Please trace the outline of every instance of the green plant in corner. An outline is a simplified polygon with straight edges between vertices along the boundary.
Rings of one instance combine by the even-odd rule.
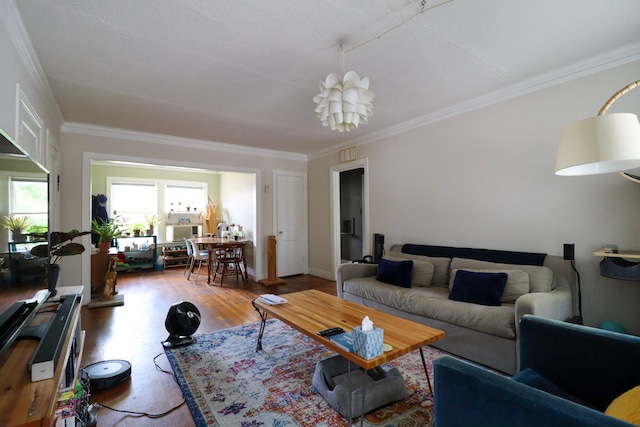
[[[157,225],[162,221],[162,216],[159,214],[152,214],[150,215],[144,215],[144,219],[145,223],[150,227],[148,228],[153,228]]]
[[[13,232],[22,233],[28,229],[32,224],[31,219],[27,215],[23,216],[3,216],[0,223],[4,228],[12,231]]]
[[[139,223],[136,223],[131,226],[131,230],[136,236],[140,235],[143,230],[144,232],[145,227],[143,223],[137,222]]]
[[[162,216],[159,214],[154,214],[148,215],[144,214],[144,220],[148,227],[147,229],[149,235],[152,235],[154,231],[155,226],[157,226],[161,221],[162,223]]]
[[[48,228],[47,226],[37,225],[31,225],[27,230],[28,233],[32,236],[38,238],[46,239],[46,235]]]
[[[115,215],[110,221],[104,222],[102,220],[98,221],[97,219],[92,220],[92,232],[97,234],[99,237],[99,243],[110,243],[113,239],[121,237],[124,231],[124,222],[123,218],[119,215]]]

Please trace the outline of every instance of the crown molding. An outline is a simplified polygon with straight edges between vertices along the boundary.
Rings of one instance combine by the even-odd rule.
[[[610,69],[632,62],[640,60],[640,43],[635,43],[611,51],[601,55],[541,74],[527,80],[453,106],[374,132],[310,154],[307,158],[311,160],[337,153],[342,149],[351,146],[360,146],[410,131],[453,117],[530,93],[547,88],[579,78]]]
[[[286,160],[302,161],[307,162],[308,156],[304,154],[273,150],[264,149],[253,147],[223,143],[211,141],[194,139],[157,134],[91,125],[72,122],[66,122],[62,127],[62,132],[94,136],[143,142],[162,145],[195,149],[199,149],[243,155],[248,155],[266,158],[274,158]]]
[[[0,17],[20,58],[21,58],[28,73],[48,105],[53,116],[59,127],[64,121],[64,117],[50,87],[44,71],[29,37],[20,14],[14,1],[2,1],[0,4]]]

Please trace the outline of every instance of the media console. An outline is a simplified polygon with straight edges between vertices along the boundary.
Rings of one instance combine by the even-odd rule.
[[[9,427],[20,426],[55,426],[58,420],[55,415],[55,407],[59,394],[75,384],[84,345],[84,333],[81,329],[82,286],[58,287],[58,295],[39,304],[37,309],[28,313],[29,319],[19,334],[0,356],[0,390],[4,391],[0,404],[0,425]],[[31,335],[40,339],[28,339]],[[34,370],[37,375],[33,382]],[[32,305],[32,300],[26,300]]]
[[[35,314],[50,295],[49,290],[39,290],[32,299],[18,301],[0,315],[0,357],[6,353],[13,343],[23,332]]]

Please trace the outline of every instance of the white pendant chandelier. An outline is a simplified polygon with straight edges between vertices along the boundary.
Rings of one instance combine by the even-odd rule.
[[[360,78],[356,72],[352,71],[344,73],[344,50],[343,53],[343,78],[335,73],[329,74],[324,82],[320,82],[320,93],[313,98],[314,102],[318,104],[315,109],[318,117],[322,122],[323,126],[330,126],[332,130],[344,131],[348,132],[357,127],[362,123],[367,123],[368,118],[372,113],[372,102],[375,94],[369,90],[369,77]]]
[[[335,73],[330,73],[324,81],[320,83],[320,93],[312,98],[317,105],[314,110],[324,126],[329,126],[333,130],[344,131],[348,132],[356,128],[362,123],[368,123],[368,117],[372,115],[372,102],[375,94],[369,89],[369,77],[362,78],[354,71],[345,72],[344,62],[346,53],[362,47],[396,29],[423,13],[451,2],[455,0],[446,0],[430,7],[426,7],[426,0],[421,0],[420,10],[405,20],[377,36],[345,51],[340,44],[340,48],[342,55],[342,77]]]

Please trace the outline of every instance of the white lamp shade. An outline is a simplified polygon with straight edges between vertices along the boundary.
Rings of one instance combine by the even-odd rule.
[[[640,124],[636,115],[628,113],[619,113],[598,116],[578,121],[567,126],[563,129],[556,162],[556,174],[568,176],[577,175],[588,175],[618,172],[640,167]]]
[[[372,113],[372,103],[374,96],[373,92],[368,90],[369,80],[366,76],[361,80],[356,72],[349,71],[342,78],[334,73],[329,74],[324,82],[320,82],[320,94],[314,96],[313,101],[318,104],[314,110],[324,126],[330,126],[332,130],[349,131],[356,128],[362,123],[367,123],[368,118]]]

